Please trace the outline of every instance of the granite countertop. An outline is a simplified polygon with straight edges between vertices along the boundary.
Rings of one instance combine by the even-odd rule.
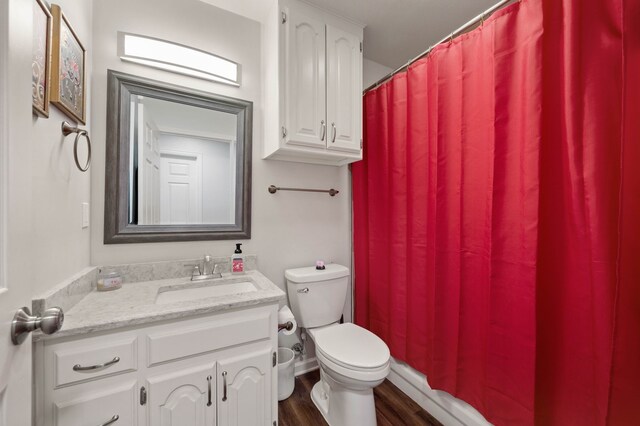
[[[258,271],[253,270],[238,276],[224,273],[222,278],[203,281],[190,281],[188,277],[166,279],[125,284],[118,290],[106,292],[92,291],[66,312],[62,329],[53,335],[47,336],[38,331],[32,335],[34,340],[46,340],[74,336],[173,319],[177,319],[268,303],[276,303],[285,298],[285,293],[277,286]],[[155,304],[160,288],[164,291],[185,288],[194,288],[245,281],[252,281],[258,290],[244,293],[201,298],[194,300]]]

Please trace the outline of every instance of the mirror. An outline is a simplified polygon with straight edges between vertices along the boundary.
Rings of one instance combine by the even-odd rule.
[[[131,166],[128,175],[131,199],[129,206],[129,223],[141,225],[210,224],[235,224],[235,153],[237,126],[237,116],[232,113],[196,107],[162,99],[132,94],[130,98],[131,108],[130,133],[134,142],[130,145]]]
[[[250,238],[251,156],[252,102],[215,95],[108,70],[108,103],[105,214],[105,243],[122,243]]]

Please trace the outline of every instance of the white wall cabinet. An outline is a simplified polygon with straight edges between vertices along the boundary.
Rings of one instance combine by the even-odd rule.
[[[340,166],[362,159],[361,137],[362,127],[362,26],[296,0],[282,0],[276,2],[263,27],[265,121],[264,158]]]
[[[326,31],[328,65],[327,80],[327,121],[330,131],[328,138],[327,148],[357,153],[361,153],[362,89],[362,63],[360,51],[360,40],[357,36],[327,24]]]
[[[273,426],[277,420],[277,369],[275,356],[277,348],[277,305],[253,308],[113,332],[104,332],[85,337],[54,339],[37,342],[35,348],[36,406],[35,424],[39,426],[133,425],[156,426]]]
[[[285,35],[286,51],[285,58],[287,78],[285,91],[286,95],[285,108],[286,113],[283,125],[284,130],[283,135],[285,143],[319,148],[323,150],[326,146],[326,95],[325,58],[326,54],[325,41],[325,23],[306,12],[289,13],[288,21],[283,28]]]

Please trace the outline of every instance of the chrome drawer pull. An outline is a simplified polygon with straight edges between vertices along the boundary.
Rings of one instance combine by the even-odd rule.
[[[100,364],[89,366],[84,367],[79,364],[74,365],[73,368],[74,371],[89,371],[96,370],[108,367],[117,363],[120,361],[120,358],[116,356],[110,361]]]
[[[332,123],[332,131],[333,129],[332,138],[332,143],[335,143],[337,131],[335,124],[336,123]]]
[[[324,141],[326,134],[326,124],[324,120],[322,120],[321,123],[321,127],[322,131],[321,136],[321,141]]]
[[[226,377],[227,375],[227,371],[223,371],[222,375],[223,379],[223,395],[222,400],[223,402],[227,401],[227,381]]]
[[[208,376],[207,378],[208,390],[208,397],[207,406],[211,406],[212,404],[212,391],[211,386],[212,376]]]
[[[113,424],[119,420],[119,415],[115,414],[111,419],[106,422],[101,424],[100,426],[107,426]]]

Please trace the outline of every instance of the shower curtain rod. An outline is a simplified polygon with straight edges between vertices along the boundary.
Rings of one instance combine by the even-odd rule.
[[[416,61],[428,55],[433,49],[433,48],[462,34],[478,23],[483,23],[485,19],[498,10],[509,4],[515,3],[522,0],[501,0],[501,1],[477,16],[453,32],[448,36],[444,38],[434,45],[430,46],[427,50],[423,52],[405,64],[378,80],[363,91],[363,94],[379,86],[388,80],[396,74],[407,68]]]

